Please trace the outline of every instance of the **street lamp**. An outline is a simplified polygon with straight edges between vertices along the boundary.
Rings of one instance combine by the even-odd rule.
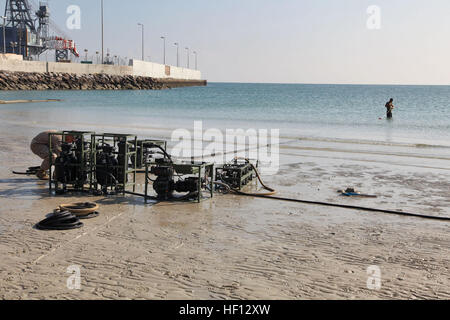
[[[137,23],[139,24],[137,25],[142,27],[142,61],[145,61],[144,50],[144,25],[141,23]]]
[[[96,51],[96,63],[99,64],[99,51]]]
[[[161,40],[162,39],[164,43],[163,50],[163,63],[165,66],[166,62],[166,38],[163,36],[161,36]]]
[[[177,46],[177,67],[179,67],[179,43],[174,43],[175,46]]]
[[[104,64],[104,5],[103,0],[101,0],[101,33],[102,51],[102,64]]]
[[[193,52],[195,56],[195,70],[197,70],[197,52],[195,51]]]
[[[84,49],[85,55],[85,60],[87,63],[88,59],[88,49]]]
[[[189,60],[190,52],[188,47],[184,48],[187,50],[187,67],[189,70],[190,65]]]
[[[10,46],[11,46],[13,50],[13,54],[15,54],[15,49],[18,45],[18,43],[16,42],[10,42]]]
[[[6,33],[5,29],[7,17],[5,16],[0,17],[3,19],[3,53],[6,54]]]

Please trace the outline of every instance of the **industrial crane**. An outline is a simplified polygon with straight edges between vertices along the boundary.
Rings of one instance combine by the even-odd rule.
[[[6,42],[6,53],[17,53],[23,55],[25,59],[31,60],[33,56],[38,56],[48,50],[55,50],[55,57],[57,62],[69,61],[69,54],[79,57],[79,54],[76,48],[75,42],[62,32],[50,18],[50,13],[48,4],[44,2],[39,2],[39,9],[35,10],[32,3],[27,0],[7,0],[5,11],[6,23],[4,24],[5,32],[5,37],[1,39],[1,43]]]

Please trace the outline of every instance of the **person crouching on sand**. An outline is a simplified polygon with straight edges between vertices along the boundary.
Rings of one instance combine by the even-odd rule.
[[[387,119],[392,119],[393,117],[393,116],[392,112],[395,108],[393,104],[394,99],[393,101],[392,97],[389,102],[387,102],[385,106],[387,110]]]
[[[43,159],[41,166],[36,175],[39,179],[44,180],[48,180],[49,178],[47,171],[49,170],[50,166],[50,148],[49,133],[55,133],[58,131],[50,130],[39,133],[36,137],[33,138],[30,147],[31,151],[36,155]],[[61,151],[62,137],[61,135],[52,135],[52,139],[51,143],[52,147],[52,162],[54,162]],[[66,136],[66,142],[72,143],[74,139],[72,136]]]

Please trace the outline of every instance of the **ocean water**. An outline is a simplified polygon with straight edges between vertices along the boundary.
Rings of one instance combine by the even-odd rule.
[[[282,137],[302,138],[306,140],[356,142],[380,144],[405,144],[420,147],[450,147],[450,86],[398,86],[342,85],[265,84],[211,83],[206,87],[196,87],[157,91],[45,91],[0,92],[0,100],[27,99],[63,99],[63,102],[51,103],[0,105],[0,119],[21,122],[32,122],[43,117],[50,122],[61,124],[61,129],[70,124],[113,125],[172,129],[183,128],[192,130],[194,121],[202,120],[204,129],[210,128],[279,129]],[[395,99],[394,119],[390,121],[385,119],[385,104],[391,97]]]

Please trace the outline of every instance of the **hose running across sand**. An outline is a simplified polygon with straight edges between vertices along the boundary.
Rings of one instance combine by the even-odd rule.
[[[373,212],[385,213],[398,215],[415,217],[419,218],[446,221],[450,221],[450,217],[444,217],[425,215],[419,214],[400,211],[381,209],[365,207],[322,202],[305,200],[288,198],[280,197],[274,197],[276,190],[271,188],[264,184],[260,175],[257,169],[254,165],[250,163],[249,159],[245,158],[235,158],[238,159],[244,160],[251,165],[257,177],[264,189],[270,191],[267,193],[248,193],[232,188],[228,185],[223,183],[215,182],[215,184],[223,185],[227,185],[230,191],[238,195],[268,199],[280,201],[284,201],[323,206],[336,207],[347,209],[366,211]]]

